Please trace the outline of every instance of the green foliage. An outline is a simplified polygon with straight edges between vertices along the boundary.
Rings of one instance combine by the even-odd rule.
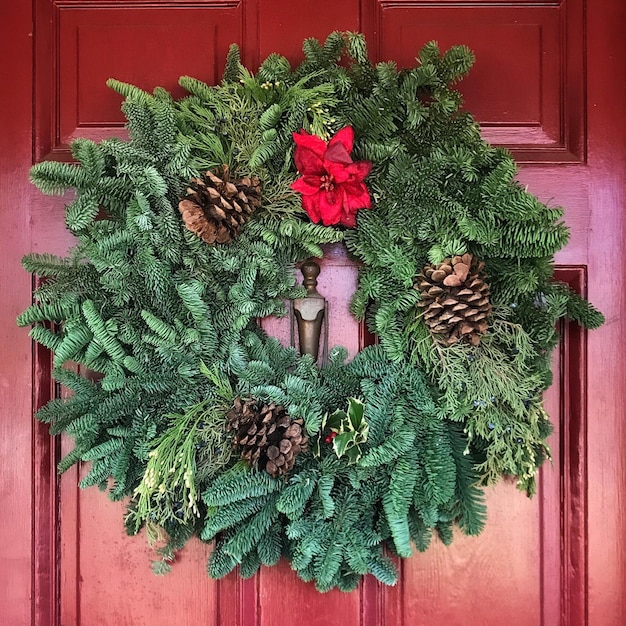
[[[215,475],[228,464],[232,453],[223,426],[223,412],[225,407],[203,401],[192,407],[183,414],[170,415],[171,426],[152,444],[144,476],[134,491],[134,502],[127,520],[128,525],[132,518],[135,533],[142,524],[149,522],[165,527],[174,523],[189,524],[194,522],[194,517],[200,518],[198,485],[200,478],[206,479]],[[110,452],[104,448],[110,441],[100,446],[97,456],[106,456]],[[83,455],[83,460],[93,460],[94,448],[89,454]],[[204,449],[210,445],[209,455]],[[216,440],[222,447],[217,449]]]
[[[31,179],[44,193],[69,195],[65,222],[77,241],[67,258],[32,253],[23,259],[24,268],[44,279],[17,323],[31,327],[31,337],[54,352],[54,377],[72,393],[49,403],[36,415],[55,433],[68,433],[75,446],[58,465],[61,472],[82,460],[92,464],[80,486],[99,485],[114,499],[131,498],[125,523],[130,534],[144,527],[160,558],[152,566],[157,574],[168,572],[176,551],[193,535],[215,543],[208,564],[209,575],[221,578],[237,567],[245,578],[287,556],[298,575],[321,590],[352,590],[367,572],[391,586],[399,574],[386,552],[404,557],[427,548],[434,531],[449,544],[455,523],[465,534],[480,534],[486,519],[483,486],[508,475],[517,476],[519,487],[532,494],[538,468],[551,454],[546,440],[552,430],[540,397],[550,383],[550,352],[558,342],[557,325],[564,316],[590,329],[604,322],[601,314],[566,285],[553,281],[553,254],[568,242],[563,209],[546,206],[515,181],[516,165],[508,152],[487,145],[453,85],[468,73],[474,59],[469,49],[459,45],[442,54],[432,41],[418,52],[415,67],[399,69],[394,62],[371,63],[362,34],[336,32],[322,44],[313,38],[303,42],[304,61],[294,67],[281,55],[271,53],[255,74],[242,65],[238,46],[231,45],[220,87],[184,75],[179,82],[190,94],[177,102],[161,87],[150,93],[112,78],[108,85],[123,95],[130,140],[75,141],[71,148],[76,163],[43,162],[31,169]],[[343,242],[362,266],[350,310],[377,335],[378,345],[365,348],[349,363],[343,348],[333,348],[324,368],[264,334],[257,319],[286,313],[285,301],[305,295],[295,276],[295,263],[324,255],[324,244]],[[291,187],[295,178],[293,133],[304,129],[326,139],[348,124],[355,129],[354,159],[373,161],[367,182],[374,208],[358,212],[356,230],[310,223]],[[420,296],[413,283],[424,265],[467,251],[484,261],[494,309],[479,346],[459,344],[444,348],[434,342],[416,307]],[[258,176],[262,183],[261,205],[232,244],[209,246],[184,227],[177,206],[190,178],[225,163],[234,177]],[[282,404],[293,419],[302,419],[310,442],[288,475],[278,480],[236,458],[227,428],[229,410],[237,396]],[[75,373],[69,363],[94,372],[91,381]]]
[[[338,458],[345,456],[350,464],[356,463],[362,456],[361,445],[367,441],[369,427],[364,417],[364,405],[360,400],[353,398],[348,398],[348,411],[337,410],[331,414],[326,416],[322,422],[318,438],[315,445],[314,454],[320,456],[320,439],[326,433],[326,439],[332,441],[333,449]]]

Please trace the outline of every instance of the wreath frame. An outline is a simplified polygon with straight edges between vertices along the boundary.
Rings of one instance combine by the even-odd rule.
[[[34,253],[24,258],[24,268],[44,279],[18,323],[32,326],[31,337],[54,352],[54,377],[74,393],[70,398],[50,401],[36,417],[74,438],[75,447],[59,464],[60,472],[83,460],[93,464],[80,486],[99,485],[114,501],[130,497],[125,523],[130,534],[145,527],[159,554],[153,571],[165,574],[178,551],[193,534],[215,545],[209,560],[209,575],[222,578],[236,567],[244,578],[286,556],[299,576],[321,590],[353,590],[369,572],[386,584],[395,584],[398,572],[389,554],[408,558],[414,546],[425,551],[434,531],[449,544],[454,524],[470,535],[481,533],[486,515],[482,487],[511,474],[530,496],[534,492],[536,471],[549,455],[550,423],[540,396],[550,384],[550,353],[558,341],[556,322],[564,315],[590,329],[603,323],[602,315],[567,286],[552,279],[554,254],[568,242],[562,209],[546,206],[515,182],[516,165],[507,151],[487,145],[453,85],[471,69],[473,54],[461,45],[441,54],[433,41],[419,52],[416,68],[398,71],[394,63],[370,63],[362,34],[335,32],[322,44],[311,38],[303,43],[304,61],[293,70],[285,58],[272,53],[255,74],[242,67],[237,46],[230,49],[221,86],[212,87],[187,76],[179,81],[191,94],[178,102],[160,87],[152,94],[112,79],[108,85],[122,94],[131,140],[75,141],[71,148],[78,165],[44,162],[32,168],[31,179],[46,194],[77,190],[67,209],[66,224],[79,241],[67,259]],[[348,362],[342,348],[333,348],[325,368],[264,334],[255,320],[285,313],[284,301],[305,295],[295,279],[295,264],[323,254],[323,245],[342,241],[363,266],[350,309],[380,340]],[[292,164],[293,134],[302,128],[325,140],[347,125],[355,126],[354,156],[373,162],[367,182],[374,208],[359,211],[355,230],[309,222],[291,185],[298,174]],[[418,312],[420,294],[415,282],[423,270],[469,252],[484,262],[491,290],[490,327],[477,346],[465,341],[441,346]],[[263,183],[261,206],[232,243],[209,246],[185,227],[176,208],[190,179],[224,164],[239,176],[257,176]],[[237,457],[233,444],[233,404],[244,399],[284,409],[305,427],[309,441],[285,476],[277,478]],[[98,374],[87,379],[64,366],[71,361]]]

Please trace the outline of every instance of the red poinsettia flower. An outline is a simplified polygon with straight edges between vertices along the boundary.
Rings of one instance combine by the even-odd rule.
[[[373,164],[367,161],[353,162],[350,154],[353,148],[354,132],[352,127],[347,126],[336,133],[327,144],[320,137],[310,134],[304,130],[293,134],[296,143],[295,158],[296,167],[302,176],[291,185],[292,189],[301,193],[303,206],[312,221],[316,223],[322,221],[324,225],[341,224],[350,227],[356,227],[356,214],[359,209],[371,207],[371,199],[367,188],[363,181],[370,171]]]

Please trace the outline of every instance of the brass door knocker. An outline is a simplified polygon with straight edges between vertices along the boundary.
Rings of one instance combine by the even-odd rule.
[[[324,327],[324,340],[322,354],[322,363],[327,363],[328,341],[328,326],[327,301],[317,290],[317,278],[320,273],[320,268],[317,263],[310,259],[302,264],[301,269],[303,276],[303,284],[307,292],[304,298],[292,300],[291,345],[295,344],[295,331],[294,324],[297,322],[299,348],[300,354],[310,354],[316,362],[318,359],[322,327]]]

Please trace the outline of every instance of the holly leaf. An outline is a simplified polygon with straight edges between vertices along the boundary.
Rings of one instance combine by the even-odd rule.
[[[348,416],[345,411],[337,410],[329,416],[326,422],[325,426],[329,428],[338,432],[342,432],[343,430],[342,426],[348,421]]]
[[[364,417],[364,410],[365,406],[364,403],[357,399],[353,398],[349,398],[349,402],[348,415],[352,426],[355,431],[359,431],[363,423]]]
[[[364,422],[360,429],[355,434],[355,444],[366,443],[369,429],[369,425]]]
[[[359,399],[349,398],[348,411],[338,410],[324,418],[318,440],[313,443],[313,455],[320,456],[321,441],[322,433],[327,429],[332,430],[333,440],[333,448],[338,458],[345,456],[350,464],[354,464],[363,456],[359,444],[366,443],[369,427],[364,418],[365,405]]]
[[[354,433],[350,432],[346,432],[338,435],[333,439],[333,447],[336,454],[339,458],[345,454],[346,454],[347,449],[356,445],[354,439]]]
[[[356,464],[362,455],[361,450],[359,446],[355,444],[355,445],[347,449],[345,455],[348,460],[349,464],[353,465]]]

